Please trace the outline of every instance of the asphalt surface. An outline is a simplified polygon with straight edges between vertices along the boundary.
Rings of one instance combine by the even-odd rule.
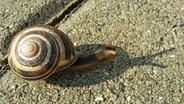
[[[88,0],[73,12],[69,14],[66,19],[59,21],[58,18],[56,26],[68,35],[74,43],[78,51],[82,53],[90,53],[109,41],[121,28],[124,35],[113,41],[113,45],[117,47],[118,56],[113,60],[106,64],[97,66],[92,71],[78,74],[63,75],[62,73],[53,76],[46,80],[34,81],[30,81],[24,80],[16,76],[9,68],[4,74],[0,76],[0,103],[5,104],[24,103],[28,104],[60,104],[64,103],[69,104],[74,103],[78,104],[82,103],[89,104],[97,103],[101,104],[130,104],[180,104],[184,103],[184,53],[184,0],[163,0],[159,1],[151,0],[134,1],[126,0]],[[45,23],[54,15],[60,12],[62,3],[57,3],[53,0],[48,1],[44,0],[41,2],[28,1],[24,2],[20,1],[14,2],[10,0],[8,1],[2,1],[0,8],[1,19],[0,20],[1,58],[6,54],[8,45],[15,33],[24,28],[30,25]],[[41,13],[38,17],[34,17],[37,12]],[[51,6],[51,3],[59,6]],[[55,9],[50,8],[50,6],[55,8]]]

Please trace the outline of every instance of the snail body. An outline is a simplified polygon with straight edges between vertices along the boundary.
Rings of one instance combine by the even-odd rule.
[[[67,35],[57,28],[46,25],[35,25],[37,26],[28,27],[17,33],[10,43],[8,51],[8,63],[15,73],[19,76],[25,79],[32,80],[44,79],[59,71],[70,71],[68,72],[76,71],[80,71],[83,69],[88,68],[95,65],[113,58],[116,56],[116,52],[114,47],[108,45],[104,47],[101,48],[93,53],[84,55],[79,55],[76,51],[74,46],[72,42]]]

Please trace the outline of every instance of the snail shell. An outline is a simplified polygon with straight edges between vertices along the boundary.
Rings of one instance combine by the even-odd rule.
[[[8,62],[11,68],[17,75],[25,79],[31,79],[29,80],[39,79],[43,79],[48,77],[54,73],[58,68],[59,67],[60,69],[64,69],[74,63],[78,57],[74,48],[73,44],[66,34],[54,27],[53,27],[46,25],[39,25],[30,27],[24,29],[18,33],[16,35],[11,42],[8,51]]]

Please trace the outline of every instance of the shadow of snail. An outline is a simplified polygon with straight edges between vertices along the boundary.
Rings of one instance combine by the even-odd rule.
[[[155,57],[157,57],[162,56],[162,55],[175,50],[175,48],[171,48],[167,50],[162,51],[157,53],[144,56],[140,57],[130,58],[127,52],[120,47],[116,47],[117,55],[114,59],[106,63],[103,63],[99,65],[94,67],[95,68],[90,68],[87,72],[77,73],[58,73],[52,76],[48,79],[46,79],[47,82],[54,85],[58,85],[64,87],[79,87],[97,84],[114,78],[117,77],[126,71],[128,68],[136,66],[148,65],[162,68],[166,68],[168,66],[162,65],[164,64],[156,63],[152,62]],[[83,45],[76,47],[79,51],[85,51],[85,50],[89,52],[89,50],[100,47],[104,46],[100,44],[89,44],[87,45]],[[100,70],[103,68],[105,70]],[[108,74],[104,73],[107,72],[108,72]],[[89,71],[90,70],[92,71]]]
[[[160,67],[165,68],[166,66],[156,63],[152,63],[153,58],[173,50],[175,49],[173,48],[152,55],[142,56],[144,57],[130,58],[128,53],[119,47],[112,46],[112,42],[118,38],[122,34],[122,30],[116,35],[108,43],[104,45],[96,44],[82,45],[74,48],[73,44],[66,34],[54,27],[46,25],[38,25],[30,27],[26,28],[19,32],[13,39],[9,46],[7,58],[8,58],[8,64],[15,73],[20,77],[24,79],[31,80],[37,80],[44,79],[48,83],[65,87],[76,86],[85,86],[99,83],[107,80],[116,77],[125,71],[130,67],[141,65],[151,65]],[[101,66],[94,67],[95,65],[106,63],[104,62],[111,61],[105,64],[108,66],[104,67],[109,74],[105,74],[103,70],[99,70],[103,67]],[[77,55],[77,51],[75,51],[75,48],[82,54]],[[99,48],[93,52],[90,51],[95,48]],[[86,51],[91,52],[90,54],[87,54]],[[89,71],[94,69],[98,69],[95,71]],[[87,71],[91,72],[85,73]]]

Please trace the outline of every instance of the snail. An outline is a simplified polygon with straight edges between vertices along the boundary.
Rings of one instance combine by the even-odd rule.
[[[20,77],[24,79],[30,80],[34,80],[45,79],[57,72],[79,72],[89,68],[103,62],[105,62],[114,58],[117,54],[114,46],[111,45],[113,39],[107,44],[94,52],[89,54],[79,54],[76,50],[72,42],[68,36],[65,33],[58,29],[54,27],[47,25],[36,25],[24,29],[17,33],[12,40],[9,46],[7,56],[8,64],[13,71],[14,72]]]

